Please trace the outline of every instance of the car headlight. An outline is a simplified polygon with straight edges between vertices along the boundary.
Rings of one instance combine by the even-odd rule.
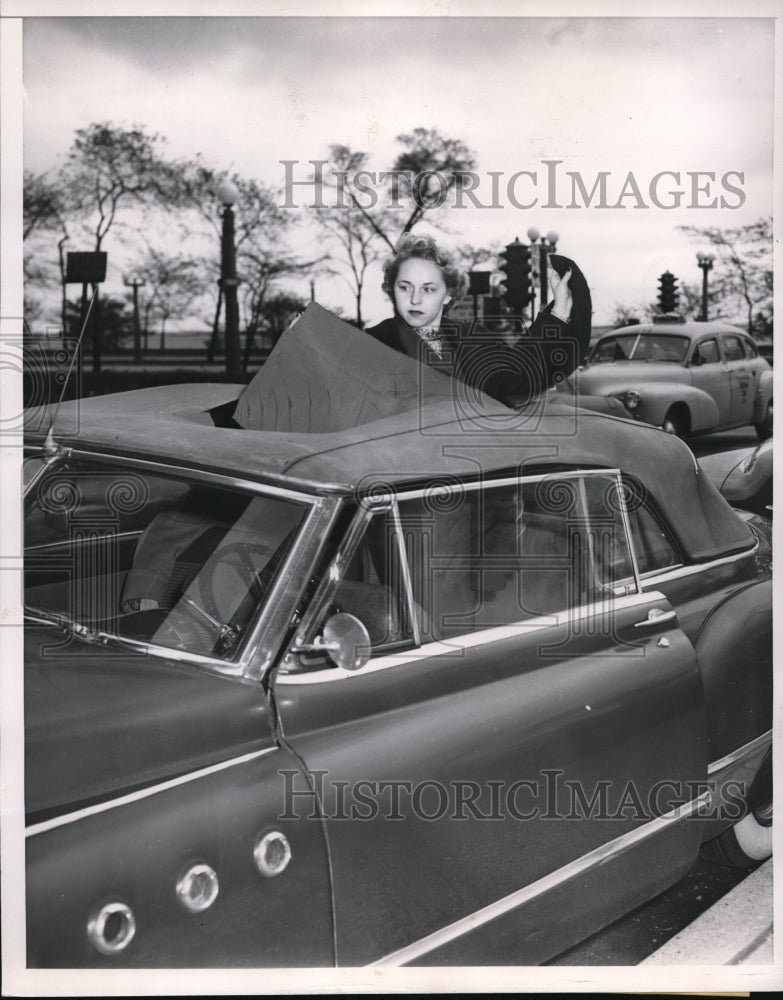
[[[627,409],[631,411],[636,410],[639,406],[641,402],[641,396],[637,391],[629,390],[623,394],[622,399]]]

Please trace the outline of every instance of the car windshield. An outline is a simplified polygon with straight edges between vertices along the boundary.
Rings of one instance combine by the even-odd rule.
[[[229,660],[238,653],[250,623],[274,583],[308,510],[307,504],[270,492],[262,493],[88,462],[64,461],[50,468],[32,482],[25,517],[25,603],[29,618],[58,623],[85,640],[149,644]]]
[[[683,336],[653,333],[631,333],[604,337],[595,347],[590,358],[590,364],[608,363],[623,361],[643,361],[684,363],[689,344],[688,338]]]

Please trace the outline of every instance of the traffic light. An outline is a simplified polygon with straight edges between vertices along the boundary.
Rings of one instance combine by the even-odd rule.
[[[667,271],[659,277],[659,307],[662,313],[666,314],[675,313],[677,310],[679,302],[679,292],[677,288],[677,279],[671,272]]]
[[[506,288],[505,299],[507,304],[513,312],[521,315],[532,298],[531,273],[531,263],[530,246],[521,243],[517,237],[514,242],[507,245],[504,251],[499,254],[503,261],[498,268],[505,273],[504,283]]]

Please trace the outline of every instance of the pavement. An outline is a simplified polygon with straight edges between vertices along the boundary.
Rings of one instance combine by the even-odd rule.
[[[655,952],[639,964],[644,965],[772,965],[774,961],[773,948],[773,860],[769,859]]]

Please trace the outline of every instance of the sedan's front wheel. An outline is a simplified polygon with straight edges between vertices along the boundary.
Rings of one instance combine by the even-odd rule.
[[[771,399],[767,405],[764,418],[761,422],[754,425],[759,440],[763,441],[772,436],[773,412],[773,404]]]
[[[665,432],[682,438],[684,431],[684,423],[679,413],[673,408],[667,412],[662,424],[662,428]]]

